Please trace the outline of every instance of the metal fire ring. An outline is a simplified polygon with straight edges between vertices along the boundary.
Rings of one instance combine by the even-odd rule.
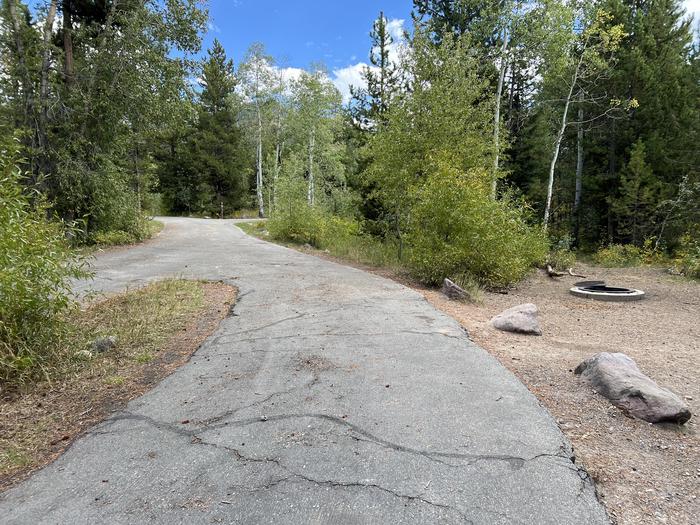
[[[570,293],[575,296],[579,297],[604,301],[621,302],[642,300],[645,296],[645,292],[641,290],[619,287],[605,285],[605,283],[600,281],[590,281],[578,283],[570,289]]]

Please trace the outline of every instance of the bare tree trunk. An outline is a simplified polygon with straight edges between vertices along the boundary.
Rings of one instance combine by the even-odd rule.
[[[309,144],[308,173],[308,184],[307,199],[310,206],[314,206],[315,186],[314,176],[313,169],[313,161],[315,142],[315,131],[313,127],[310,133]]]
[[[583,144],[584,136],[583,125],[584,113],[583,106],[579,104],[578,113],[577,136],[577,160],[576,169],[575,194],[573,208],[573,219],[574,223],[573,232],[573,245],[577,247],[579,243],[580,221],[580,210],[582,194],[582,186],[584,154]],[[583,102],[583,92],[581,91],[579,95],[579,101]]]
[[[555,169],[559,154],[561,145],[567,125],[568,113],[573,93],[577,83],[579,71],[583,60],[583,53],[582,53],[575,69],[569,91],[566,98],[560,126],[555,141],[554,150],[549,170],[548,186],[548,190],[546,203],[543,222],[543,228],[546,233],[550,219],[552,198],[553,194],[554,178]]]
[[[134,150],[134,164],[136,180],[137,192],[137,207],[139,215],[141,215],[142,209],[142,191],[141,174],[139,166],[139,149],[137,143]]]
[[[611,123],[611,135],[609,144],[608,173],[609,180],[608,184],[612,186],[614,184],[616,177],[616,131],[616,121],[613,119]],[[607,242],[608,244],[613,242],[614,232],[614,221],[612,205],[609,199],[607,201]]]
[[[102,32],[96,51],[97,60],[88,84],[87,90],[87,94],[84,98],[84,116],[81,128],[81,134],[84,136],[86,132],[88,119],[87,117],[92,99],[93,99],[95,87],[101,63],[99,59],[101,51],[105,48],[107,41],[107,37],[114,20],[115,15],[119,4],[119,0],[113,0],[111,7],[106,18],[104,29]],[[116,74],[113,74],[112,83],[114,85],[116,78]]]
[[[263,179],[262,156],[263,151],[262,144],[262,119],[260,107],[257,107],[258,128],[257,161],[256,188],[258,207],[258,213],[261,218],[265,216],[263,192]]]
[[[495,201],[497,189],[497,179],[499,166],[500,146],[500,118],[501,102],[504,80],[508,64],[506,55],[508,43],[508,33],[504,29],[503,40],[503,44],[501,50],[501,60],[496,95],[494,117],[493,142],[495,151],[491,187],[491,196]]]
[[[398,211],[395,217],[395,225],[396,233],[398,241],[398,257],[399,261],[403,260],[403,240]]]
[[[63,0],[62,5],[63,33],[64,63],[64,74],[66,83],[68,86],[72,86],[75,79],[74,66],[74,58],[72,34],[73,30],[72,19],[71,0]]]
[[[278,141],[276,145],[275,154],[275,162],[273,176],[273,182],[271,196],[271,203],[270,207],[272,211],[276,206],[277,198],[277,183],[279,175],[281,162],[281,154],[282,144]]]
[[[40,98],[41,112],[39,118],[39,128],[42,145],[46,146],[47,141],[46,132],[48,117],[48,76],[51,58],[51,50],[50,43],[57,7],[57,0],[52,0],[50,4],[43,30],[43,50],[41,74],[40,89]]]
[[[24,113],[25,111],[25,119],[24,124],[27,125],[30,123],[34,105],[33,96],[33,87],[30,72],[28,68],[22,36],[22,26],[19,15],[16,8],[16,0],[9,0],[7,3],[12,22],[17,57],[22,73],[23,79],[22,79],[25,102]]]

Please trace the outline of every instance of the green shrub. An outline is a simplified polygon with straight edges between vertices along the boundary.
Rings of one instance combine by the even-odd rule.
[[[644,262],[644,254],[642,249],[634,245],[628,245],[612,244],[598,250],[593,256],[593,259],[596,264],[606,267],[623,267],[638,266]]]
[[[430,176],[418,192],[415,206],[412,210],[410,229],[407,239],[411,249],[409,260],[413,271],[418,278],[429,284],[439,284],[446,277],[468,273],[490,286],[506,286],[521,280],[533,266],[543,262],[548,252],[548,243],[541,231],[527,224],[525,211],[508,199],[492,200],[487,189],[478,183],[478,174],[471,178],[451,170],[443,169]]]
[[[676,253],[675,265],[678,272],[688,277],[700,279],[700,239],[693,239],[690,235],[686,235],[681,238],[681,243],[679,249]]]
[[[546,261],[555,269],[565,269],[572,268],[576,262],[576,254],[571,250],[572,240],[570,236],[566,234],[554,242]]]
[[[245,219],[258,218],[258,210],[255,208],[242,208],[244,209],[234,210],[229,216],[229,218],[238,219]]]
[[[0,155],[0,382],[19,382],[41,370],[54,355],[58,343],[67,329],[65,314],[74,304],[70,294],[70,278],[86,277],[83,262],[75,257],[66,239],[66,231],[61,223],[47,219],[49,212],[46,204],[39,194],[29,194],[22,185],[23,176],[18,166],[18,146],[13,142],[2,144]]]
[[[319,226],[320,218],[318,209],[308,205],[306,199],[303,179],[283,178],[279,183],[277,204],[266,224],[272,238],[284,241],[288,241],[303,244],[307,243],[316,246],[319,236]]]
[[[143,207],[144,212],[151,216],[158,216],[167,214],[167,210],[164,203],[162,194],[158,193],[149,193],[151,192],[145,194],[144,198]]]
[[[115,164],[112,159],[97,153],[89,164],[70,157],[60,159],[53,177],[58,185],[57,192],[60,197],[51,204],[62,217],[72,217],[83,220],[82,228],[75,240],[85,243],[93,242],[94,236],[101,232],[120,231],[127,232],[139,240],[146,238],[147,232],[144,214],[139,203],[139,197],[132,187],[131,175],[128,170]]]
[[[548,257],[548,262],[554,269],[565,269],[572,268],[576,262],[576,255],[574,252],[564,248],[559,248],[551,251]]]
[[[133,244],[139,241],[134,234],[119,230],[114,231],[100,231],[93,234],[92,239],[95,244],[106,246],[113,246]]]
[[[280,181],[276,206],[267,222],[267,227],[272,238],[299,244],[308,244],[320,249],[328,249],[331,245],[344,245],[359,234],[359,224],[354,220],[334,215],[327,210],[321,202],[311,207],[307,201],[304,179],[285,178]]]

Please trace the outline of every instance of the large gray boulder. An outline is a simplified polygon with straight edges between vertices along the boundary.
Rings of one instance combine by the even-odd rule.
[[[491,324],[499,330],[518,333],[536,335],[542,335],[537,316],[538,312],[537,306],[531,303],[527,303],[521,305],[515,306],[506,310],[492,319]]]
[[[575,369],[575,373],[588,380],[597,392],[607,398],[616,406],[631,416],[653,423],[664,422],[672,422],[683,424],[692,417],[688,407],[679,396],[662,387],[640,371],[633,359],[622,353],[610,353],[604,352],[595,355],[583,362]]]

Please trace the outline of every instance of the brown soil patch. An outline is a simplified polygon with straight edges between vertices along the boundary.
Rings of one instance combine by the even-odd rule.
[[[645,290],[648,297],[643,301],[628,303],[608,303],[573,297],[567,291],[577,279],[569,276],[554,280],[539,271],[506,294],[485,292],[482,304],[467,304],[451,301],[438,291],[424,287],[406,276],[390,270],[342,261],[324,252],[307,248],[300,250],[326,259],[356,267],[399,282],[420,292],[437,308],[458,320],[467,330],[474,341],[493,355],[520,379],[550,412],[574,446],[578,462],[584,466],[596,482],[599,495],[613,520],[620,525],[633,525],[666,523],[676,525],[696,524],[700,515],[700,440],[697,421],[700,399],[700,283],[671,276],[659,269],[645,268],[612,269],[580,266],[576,268],[588,278]],[[573,369],[586,358],[603,351],[625,353],[636,361],[640,369],[661,385],[680,395],[690,407],[693,417],[685,426],[654,425],[627,417],[573,374]],[[501,332],[489,326],[489,320],[504,309],[527,302],[536,303],[544,336],[525,336]]]
[[[629,303],[609,303],[577,298],[567,293],[575,278],[565,278],[555,281],[538,272],[507,295],[486,293],[482,305],[454,303],[435,290],[423,291],[427,299],[438,308],[459,320],[478,344],[487,350],[524,382],[550,412],[574,446],[578,460],[596,481],[599,493],[612,518],[620,525],[667,523],[677,525],[696,523],[700,512],[700,439],[697,420],[700,385],[698,378],[700,370],[700,284],[668,276],[659,270],[646,268],[622,269],[584,268],[583,273],[593,278],[628,287],[644,289],[648,295],[644,301]],[[686,425],[654,425],[627,417],[573,374],[573,369],[588,356],[604,351],[625,353],[636,361],[640,369],[661,385],[684,397],[694,416]],[[540,311],[541,337],[525,336],[500,332],[489,326],[489,319],[508,307],[528,302],[536,303]]]
[[[136,360],[115,356],[109,366],[112,372],[119,372],[106,377],[106,367],[88,368],[59,382],[38,385],[29,392],[0,399],[0,435],[6,443],[21,442],[24,449],[31,445],[31,456],[13,468],[0,471],[0,493],[28,477],[34,471],[53,461],[89,428],[123,407],[131,400],[148,391],[186,362],[210,334],[214,332],[223,318],[227,316],[235,300],[237,290],[223,283],[203,283],[203,307],[188,319],[177,332],[168,338],[150,362],[141,363]]]

